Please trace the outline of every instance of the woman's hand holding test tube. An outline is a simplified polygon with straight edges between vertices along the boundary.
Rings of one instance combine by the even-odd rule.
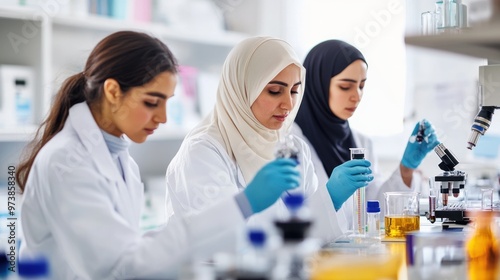
[[[278,200],[278,199],[284,192],[298,187],[300,183],[300,172],[296,169],[297,163],[296,159],[286,158],[279,158],[267,164],[259,170],[253,179],[244,190],[245,193],[254,213],[257,213],[265,209]]]
[[[345,162],[334,169],[326,185],[336,211],[340,209],[343,203],[359,188],[367,186],[373,179],[372,172],[370,168],[371,164],[368,160],[362,159],[356,159]]]

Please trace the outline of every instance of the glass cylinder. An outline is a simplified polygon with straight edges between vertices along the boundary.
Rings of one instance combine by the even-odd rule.
[[[436,19],[436,14],[433,12],[428,11],[421,14],[421,31],[422,35],[432,35],[436,33],[436,22],[435,17]]]
[[[365,216],[366,210],[366,205],[365,188],[363,187],[356,190],[353,195],[353,218],[351,232],[354,235],[364,236],[365,232],[366,222]],[[365,148],[350,148],[351,160],[361,159],[365,159]]]

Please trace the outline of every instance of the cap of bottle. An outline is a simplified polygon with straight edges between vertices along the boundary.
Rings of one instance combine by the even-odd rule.
[[[44,257],[38,256],[34,258],[26,258],[18,260],[18,270],[19,276],[30,277],[45,276],[49,276],[49,267],[48,260]]]
[[[380,212],[380,208],[379,201],[377,200],[368,200],[367,203],[367,213],[375,213]]]
[[[7,274],[9,265],[9,260],[8,260],[5,252],[4,251],[0,251],[0,279],[6,279]]]
[[[253,229],[255,230],[250,230],[248,233],[248,237],[251,244],[255,246],[263,246],[265,242],[266,238],[265,232],[263,230]]]
[[[303,204],[304,200],[304,197],[302,193],[290,193],[284,197],[284,202],[288,209],[296,209],[300,208]]]

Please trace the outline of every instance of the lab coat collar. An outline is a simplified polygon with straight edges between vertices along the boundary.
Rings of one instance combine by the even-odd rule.
[[[92,115],[89,107],[86,102],[83,102],[73,105],[70,109],[68,120],[79,138],[85,149],[92,155],[93,161],[97,166],[97,167],[106,178],[112,181],[116,181],[116,178],[121,178],[121,176],[115,165],[105,142],[101,131]]]
[[[72,106],[69,115],[68,120],[78,137],[83,147],[75,147],[76,150],[84,148],[87,151],[100,174],[110,181],[110,188],[116,186],[116,190],[119,194],[114,208],[135,228],[139,227],[141,212],[141,203],[136,203],[135,200],[142,200],[143,185],[139,177],[131,175],[133,172],[130,167],[128,150],[120,152],[118,156],[122,162],[125,180],[125,182],[112,158],[111,154],[106,144],[102,133],[91,113],[87,103],[83,102]]]

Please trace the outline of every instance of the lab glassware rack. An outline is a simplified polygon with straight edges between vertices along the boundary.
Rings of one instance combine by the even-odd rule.
[[[480,26],[461,29],[460,33],[442,33],[435,35],[413,36],[406,36],[405,39],[406,44],[421,47],[444,51],[459,54],[480,58],[484,58],[493,61],[500,62],[500,22],[495,22],[490,24],[485,24]]]

